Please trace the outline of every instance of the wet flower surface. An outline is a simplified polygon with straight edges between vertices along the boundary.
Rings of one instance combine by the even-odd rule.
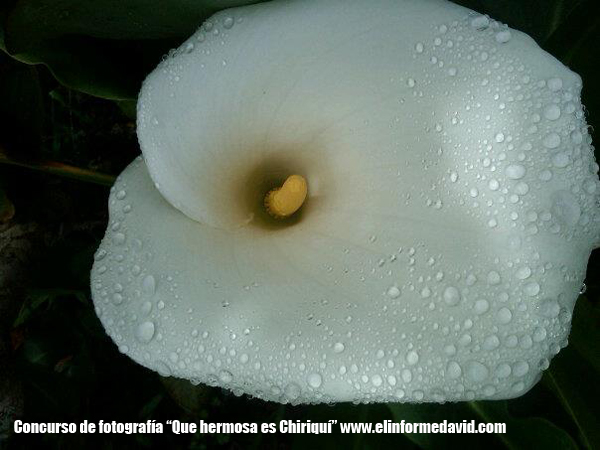
[[[161,63],[145,82],[138,102],[138,134],[144,158],[134,161],[118,179],[109,197],[110,222],[92,271],[92,291],[98,316],[122,352],[157,372],[226,388],[270,400],[295,403],[347,401],[365,402],[494,399],[516,397],[530,389],[567,339],[573,307],[584,279],[587,258],[599,241],[598,176],[580,99],[581,79],[537,46],[530,37],[486,17],[445,1],[306,1],[268,3],[225,11],[213,17]],[[307,191],[284,218],[270,215],[269,194],[293,174],[304,180]]]

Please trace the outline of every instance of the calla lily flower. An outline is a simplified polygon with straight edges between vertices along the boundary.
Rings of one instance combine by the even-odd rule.
[[[430,402],[515,398],[532,387],[567,340],[573,307],[581,288],[590,252],[600,243],[598,171],[580,100],[581,79],[524,34],[460,6],[442,0],[299,0],[273,2],[222,11],[204,23],[197,32],[161,62],[144,82],[138,102],[138,137],[143,154],[118,177],[109,199],[110,220],[92,271],[92,292],[98,317],[122,353],[162,375],[178,377],[277,402]]]

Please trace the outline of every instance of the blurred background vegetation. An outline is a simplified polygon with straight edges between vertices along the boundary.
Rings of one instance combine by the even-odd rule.
[[[135,99],[142,80],[166,52],[192,33],[207,16],[226,7],[252,2],[239,0],[4,0],[0,9],[0,143],[0,447],[13,448],[55,447],[70,448],[172,447],[177,448],[291,448],[318,447],[379,448],[390,446],[425,449],[464,445],[474,448],[600,448],[599,392],[600,354],[599,274],[600,256],[593,254],[587,272],[587,292],[578,299],[569,346],[555,358],[539,384],[528,394],[512,401],[430,405],[350,405],[290,407],[232,395],[219,389],[194,387],[186,381],[160,377],[123,356],[105,334],[93,310],[88,286],[93,254],[106,229],[108,189],[117,174],[139,153],[135,132]],[[30,422],[108,421],[135,422],[149,419],[224,422],[271,422],[285,419],[359,421],[406,420],[415,422],[470,419],[508,422],[508,434],[495,436],[407,435],[211,435],[51,435],[11,436],[12,422],[18,417]],[[531,35],[539,44],[583,77],[583,99],[592,128],[600,118],[600,81],[595,70],[600,59],[600,2],[593,0],[457,0],[461,4],[491,16]]]

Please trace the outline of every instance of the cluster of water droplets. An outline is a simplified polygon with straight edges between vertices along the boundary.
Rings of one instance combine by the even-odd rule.
[[[590,236],[597,240],[598,218],[590,212],[597,212],[598,170],[580,99],[581,82],[570,75],[568,80],[555,76],[536,78],[525,60],[510,50],[512,32],[497,21],[478,15],[465,20],[439,25],[430,41],[415,43],[413,57],[429,67],[421,75],[405,78],[417,102],[445,101],[447,106],[432,113],[434,120],[428,128],[440,135],[433,157],[425,162],[423,169],[451,161],[455,167],[450,167],[446,177],[436,184],[437,199],[425,194],[429,206],[459,208],[486,225],[492,231],[524,232],[528,236],[534,236],[541,232],[549,232],[569,241],[575,237]]]
[[[384,286],[393,279],[405,281],[391,284],[369,300],[370,306],[350,301],[340,305],[325,298],[313,301],[310,312],[301,313],[300,323],[278,342],[252,337],[268,324],[258,322],[254,327],[235,316],[240,301],[234,296],[221,304],[222,318],[206,321],[201,303],[215,299],[185,299],[179,295],[179,284],[191,282],[178,274],[158,270],[151,236],[130,234],[125,206],[137,203],[141,194],[129,194],[127,177],[121,176],[111,191],[110,202],[110,222],[106,237],[96,254],[92,278],[92,289],[97,313],[109,334],[119,346],[120,351],[165,376],[180,376],[191,380],[229,388],[236,392],[286,402],[329,401],[328,392],[343,393],[346,399],[360,401],[437,401],[494,397],[497,392],[506,395],[506,383],[515,395],[527,388],[566,342],[570,319],[565,296],[547,298],[539,296],[544,275],[556,272],[534,260],[509,262],[493,271],[475,265],[460,269],[449,269],[442,255],[432,255],[425,244],[401,248],[375,259],[357,258],[362,263],[348,263],[342,271],[328,270],[330,284],[341,284],[343,274],[362,274],[364,284]],[[206,290],[200,295],[217,294],[224,287],[209,278],[198,282]],[[379,252],[382,239],[372,236],[365,240],[373,255]],[[238,287],[247,294],[262,287],[255,283]],[[129,170],[144,171],[143,164],[138,159]],[[340,251],[340,259],[353,253],[347,248]]]
[[[128,223],[136,210],[126,177],[120,177],[110,193],[110,221],[106,237],[97,253],[92,276],[92,290],[98,316],[122,352],[163,375],[177,376],[276,401],[295,403],[346,400],[365,402],[386,401],[444,401],[515,396],[530,388],[567,340],[573,304],[583,280],[583,269],[565,264],[560,252],[589,252],[589,239],[597,239],[597,169],[579,97],[580,83],[556,77],[536,78],[518,53],[503,50],[516,38],[506,26],[479,14],[431,28],[430,39],[412,43],[412,56],[423,64],[420,72],[402,74],[403,95],[413,96],[411,101],[446,104],[424,117],[414,116],[415,126],[436,137],[419,170],[444,172],[429,189],[404,196],[406,206],[416,201],[441,214],[453,209],[483,232],[465,244],[472,250],[467,261],[457,264],[430,242],[417,241],[394,232],[368,235],[356,246],[328,248],[330,261],[322,266],[324,285],[341,289],[354,283],[370,293],[359,298],[347,291],[343,302],[336,295],[308,299],[299,309],[297,323],[283,336],[268,335],[269,322],[249,321],[244,313],[242,297],[267,293],[268,286],[260,280],[237,286],[224,286],[210,277],[195,281],[200,299],[186,298],[180,287],[193,281],[157,262],[152,242],[161,237],[130,233]],[[205,23],[200,31],[160,65],[172,86],[178,82],[180,57],[200,51],[208,56],[240,19],[222,15],[218,20]],[[149,116],[140,102],[140,126],[159,126],[161,119]],[[220,315],[207,315],[203,302],[219,302]],[[131,171],[144,172],[142,161],[137,161]],[[545,240],[550,239],[557,252],[549,250]]]
[[[218,52],[219,48],[226,45],[229,35],[233,30],[236,24],[242,23],[244,18],[240,15],[236,16],[232,14],[219,14],[204,22],[193,36],[179,47],[171,50],[163,57],[157,69],[165,78],[166,82],[162,89],[168,90],[168,95],[171,99],[175,99],[177,95],[181,96],[180,84],[191,84],[190,79],[182,80],[183,77],[192,75],[186,68],[190,62],[185,58],[193,59],[200,57],[204,59],[199,68],[205,69],[207,64],[217,64],[211,56],[213,52]],[[144,128],[163,129],[164,125],[162,118],[154,113],[148,114],[148,105],[143,101],[139,101],[137,105],[137,123],[138,131],[142,131]],[[146,157],[145,163],[153,169],[155,173],[162,173],[161,161],[153,157]],[[161,148],[165,145],[159,134],[154,134],[152,140],[152,146]],[[143,87],[148,90],[147,96],[152,94],[152,84],[145,82]],[[218,63],[223,69],[229,62],[225,59],[220,59]],[[161,189],[160,185],[156,183],[156,188]],[[177,203],[175,207],[181,207]],[[195,72],[193,76],[198,76]]]

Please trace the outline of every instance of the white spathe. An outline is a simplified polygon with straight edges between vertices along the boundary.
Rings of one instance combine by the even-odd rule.
[[[92,294],[101,322],[122,351],[141,364],[162,373],[279,402],[392,401],[431,401],[511,398],[529,390],[567,339],[573,307],[581,286],[590,252],[600,241],[597,170],[580,100],[581,80],[526,35],[447,1],[300,0],[275,2],[224,11],[209,19],[200,30],[160,64],[144,83],[138,106],[138,134],[145,161],[136,160],[118,179],[109,196],[110,222],[92,271]],[[308,179],[309,196],[299,221],[289,226],[271,228],[258,219],[256,206],[271,179],[296,173]]]

